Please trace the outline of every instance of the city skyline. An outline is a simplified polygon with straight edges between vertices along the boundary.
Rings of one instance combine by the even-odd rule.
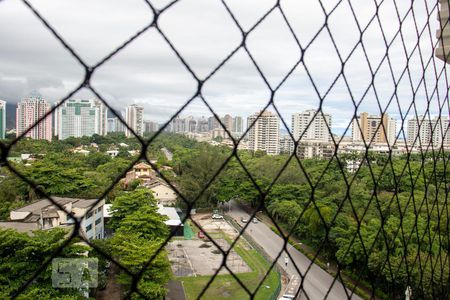
[[[405,140],[409,144],[416,143],[425,144],[431,142],[436,145],[443,144],[450,145],[450,135],[445,128],[449,128],[450,122],[447,116],[433,116],[429,119],[423,116],[419,116],[408,119],[403,129],[406,139],[401,136],[401,128],[396,128],[396,121],[387,114],[380,116],[363,112],[353,120],[350,130],[351,136],[347,135],[354,142],[361,143],[363,135],[366,142],[373,139],[373,143],[388,143],[392,145],[396,140],[401,141]],[[127,132],[127,130],[117,117],[108,118],[108,109],[100,100],[90,99],[69,99],[59,106],[44,123],[45,125],[37,126],[26,135],[35,138],[44,138],[50,140],[47,130],[54,131],[56,136],[61,140],[71,136],[75,137],[88,136],[95,134],[105,135],[109,132]],[[331,142],[331,136],[337,136],[332,130],[332,115],[314,110],[305,110],[291,115],[291,126],[289,130],[296,140],[302,135],[302,140],[327,143]],[[226,134],[214,116],[196,118],[192,116],[183,117],[178,115],[164,130],[176,133],[194,133],[211,132],[213,137],[220,136],[227,138]],[[21,116],[20,120],[16,117],[16,135],[19,135],[35,116],[30,117],[30,109],[36,109],[39,115],[50,108],[49,102],[36,92],[32,92],[18,103],[16,109],[16,116]],[[144,112],[143,107],[134,104],[125,108],[125,113],[118,112],[124,119],[130,121],[130,127],[140,135],[157,131],[162,124],[149,120],[143,119]],[[242,116],[233,116],[227,114],[220,118],[222,123],[234,136],[239,136],[248,129],[248,123],[244,124]],[[287,135],[287,131],[283,132],[279,116],[267,109],[262,114],[261,119],[267,114],[278,120],[278,142],[273,146],[279,150],[269,152],[282,152],[293,147],[293,143],[284,144],[282,137]],[[6,115],[6,101],[0,101],[0,121],[6,122],[2,115]],[[259,113],[254,113],[246,118],[253,123]],[[255,135],[255,128],[250,128],[247,133],[247,138],[251,139],[252,131]],[[63,110],[67,114],[68,109],[70,117],[66,116],[62,117]],[[253,148],[260,149],[258,145],[253,144]],[[419,132],[419,123],[422,124]],[[92,120],[88,118],[92,115]],[[258,126],[258,121],[254,126]],[[240,131],[235,130],[240,127]]]

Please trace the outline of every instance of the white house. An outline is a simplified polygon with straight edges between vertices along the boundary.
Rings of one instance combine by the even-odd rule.
[[[15,229],[24,232],[29,232],[40,229],[45,230],[60,227],[72,227],[75,222],[73,217],[81,219],[81,225],[80,234],[90,239],[102,239],[104,236],[104,224],[103,207],[106,201],[102,200],[97,203],[98,199],[82,199],[70,198],[52,197],[53,200],[65,210],[63,210],[54,204],[48,199],[40,200],[24,207],[14,210],[10,212],[10,221],[0,222],[0,227]]]
[[[110,150],[106,151],[107,154],[112,157],[117,157],[117,156],[119,152],[119,150]]]
[[[167,206],[175,205],[177,199],[177,195],[175,191],[166,183],[159,180],[155,180],[147,185],[144,185],[153,192],[153,196],[157,199],[158,203]]]

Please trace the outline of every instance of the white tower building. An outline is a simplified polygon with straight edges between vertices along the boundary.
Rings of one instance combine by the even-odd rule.
[[[280,133],[280,125],[278,116],[269,111],[264,111],[258,119],[259,112],[248,117],[248,121],[247,123],[249,127],[252,126],[248,132],[248,136],[249,150],[254,151],[260,150],[264,151],[268,154],[273,155],[279,154],[280,150],[280,141],[279,137]]]
[[[144,132],[143,112],[144,108],[141,106],[134,104],[129,106],[126,109],[125,116],[125,120],[128,125],[137,135],[142,136]],[[133,136],[132,132],[126,128],[125,131],[126,136],[129,137]]]

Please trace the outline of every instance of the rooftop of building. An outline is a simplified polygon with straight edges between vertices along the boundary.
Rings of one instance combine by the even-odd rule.
[[[33,214],[39,215],[42,212],[46,212],[50,213],[51,211],[59,209],[55,204],[48,199],[42,199],[23,207],[14,210],[14,212],[30,212]],[[73,198],[55,197],[51,197],[58,205],[63,206],[69,203],[72,203],[73,207],[80,208],[89,208],[95,205],[98,200],[96,199],[85,199]]]
[[[161,215],[169,217],[167,218],[169,219],[165,221],[165,224],[169,226],[177,226],[181,224],[182,224],[181,220],[177,212],[175,207],[166,207],[162,205],[158,205],[158,213]]]
[[[133,169],[151,169],[151,166],[148,164],[144,162],[139,162],[138,164],[134,165]]]
[[[25,232],[27,233],[39,229],[38,225],[35,221],[34,223],[28,222],[5,221],[4,221],[0,222],[0,228],[7,229],[13,229],[19,232]]]

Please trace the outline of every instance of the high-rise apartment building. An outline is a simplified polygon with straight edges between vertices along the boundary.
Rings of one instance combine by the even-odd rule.
[[[186,131],[185,119],[180,117],[181,116],[178,116],[174,118],[171,123],[171,132],[176,133],[182,133]]]
[[[205,117],[201,117],[201,118],[197,120],[197,132],[201,133],[208,132],[209,130],[208,118],[207,120]]]
[[[437,147],[440,145],[450,145],[450,122],[447,116],[434,117],[432,120],[423,116],[419,116],[418,118],[413,118],[408,121],[408,126],[407,141],[408,145],[414,145],[415,147],[424,146],[432,145]]]
[[[325,114],[320,111],[316,114],[316,110],[307,110],[301,113],[297,113],[292,115],[292,126],[293,136],[297,142],[301,136],[301,141],[308,140],[312,140],[316,141],[327,142],[331,141],[331,135],[330,131],[327,127],[331,128],[331,121],[332,119],[330,114]]]
[[[107,118],[107,132],[125,132],[125,126],[120,120],[118,117]]]
[[[192,132],[190,133],[196,132],[197,126],[197,122],[193,116],[187,116],[189,117],[185,118],[185,124],[186,122],[185,131],[188,132]]]
[[[220,124],[216,118],[214,117],[216,116],[212,116],[208,118],[208,128],[209,130],[207,131],[213,131],[214,129],[221,128]]]
[[[132,105],[131,105],[126,108],[125,117],[126,122],[128,125],[137,135],[142,136],[143,134],[144,129],[143,116],[143,112],[144,108],[141,106],[134,104]],[[127,137],[133,136],[132,132],[126,128],[125,133]]]
[[[233,118],[233,122],[232,133],[237,135],[241,135],[244,131],[244,127],[243,118],[239,116],[237,116]]]
[[[274,155],[279,154],[280,150],[280,141],[279,137],[280,133],[280,125],[278,116],[269,111],[264,111],[258,119],[259,113],[256,113],[248,117],[247,127],[251,127],[248,132],[248,138],[249,150],[254,151],[260,150],[264,151],[268,154]]]
[[[99,122],[97,127],[98,129],[98,134],[101,135],[107,135],[108,131],[108,108],[103,102],[99,100],[95,100],[95,104],[98,110]]]
[[[33,126],[33,128],[24,136],[34,139],[45,139],[51,141],[52,137],[52,119],[51,115],[48,116],[40,122],[34,126],[38,120],[46,114],[51,108],[50,104],[39,94],[35,92],[25,97],[22,101],[18,103],[16,110],[16,135],[19,136]]]
[[[159,128],[159,124],[155,122],[151,121],[144,121],[144,133],[148,133],[157,132]]]
[[[5,138],[6,126],[6,102],[2,100],[0,100],[0,139],[4,139]]]
[[[231,115],[227,114],[222,118],[222,122],[225,127],[228,131],[232,131],[233,125],[233,117]]]
[[[395,120],[389,117],[388,114],[383,114],[382,116],[374,115],[370,115],[364,111],[363,113],[352,121],[352,137],[354,142],[362,142],[363,140],[367,143],[371,142],[374,143],[388,143],[392,145],[394,143],[396,136],[396,124]]]
[[[57,109],[55,115],[55,120],[56,134],[60,140],[70,137],[92,136],[93,134],[106,135],[108,126],[107,119],[107,108],[101,101],[92,99],[69,99],[60,105]]]

